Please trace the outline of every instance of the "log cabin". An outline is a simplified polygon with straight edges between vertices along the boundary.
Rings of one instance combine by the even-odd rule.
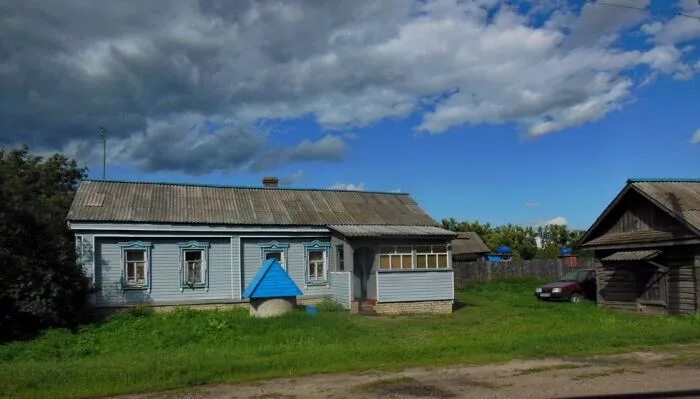
[[[700,180],[662,179],[630,179],[625,186],[582,237],[580,246],[584,249],[593,250],[601,264],[597,269],[597,306],[651,314],[696,314],[700,309]]]

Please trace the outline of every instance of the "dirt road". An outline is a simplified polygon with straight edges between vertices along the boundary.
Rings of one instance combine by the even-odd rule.
[[[372,371],[356,374],[328,374],[289,379],[277,379],[245,384],[227,384],[203,386],[185,390],[121,397],[126,398],[177,398],[181,399],[210,398],[272,398],[283,399],[310,398],[543,398],[566,397],[601,397],[624,394],[634,397],[658,398],[663,397],[700,397],[700,346],[681,346],[670,350],[585,358],[529,360],[488,365],[435,368],[415,368],[394,372]]]

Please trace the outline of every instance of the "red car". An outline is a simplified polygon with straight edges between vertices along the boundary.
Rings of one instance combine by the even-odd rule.
[[[592,269],[583,269],[569,272],[562,276],[559,281],[547,284],[536,288],[535,295],[539,300],[568,301],[575,303],[581,302],[585,298],[596,300],[596,284],[595,271]]]

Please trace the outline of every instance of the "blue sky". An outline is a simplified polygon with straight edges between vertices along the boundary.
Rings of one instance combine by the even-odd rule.
[[[697,108],[700,90],[700,20],[676,15],[678,11],[700,16],[697,1],[617,0],[638,10],[578,1],[503,2],[483,0],[463,3],[443,1],[380,3],[338,2],[332,8],[299,2],[238,2],[212,7],[210,3],[171,2],[169,15],[162,15],[162,4],[112,4],[99,8],[71,1],[60,7],[30,2],[0,5],[2,14],[15,16],[19,22],[0,26],[1,45],[8,49],[6,67],[0,69],[0,84],[7,110],[0,117],[0,146],[27,144],[38,152],[64,151],[89,167],[89,177],[101,178],[101,147],[95,135],[98,125],[108,128],[108,179],[258,186],[263,175],[276,175],[287,187],[338,188],[409,192],[436,219],[448,217],[486,222],[534,225],[550,221],[586,229],[630,177],[699,177],[700,120]]]

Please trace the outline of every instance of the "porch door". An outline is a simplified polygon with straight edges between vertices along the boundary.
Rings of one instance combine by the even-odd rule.
[[[353,262],[353,271],[355,288],[354,289],[354,295],[355,299],[360,299],[360,300],[368,298],[368,283],[371,273],[372,264],[374,260],[374,251],[370,248],[363,247],[354,251]]]

